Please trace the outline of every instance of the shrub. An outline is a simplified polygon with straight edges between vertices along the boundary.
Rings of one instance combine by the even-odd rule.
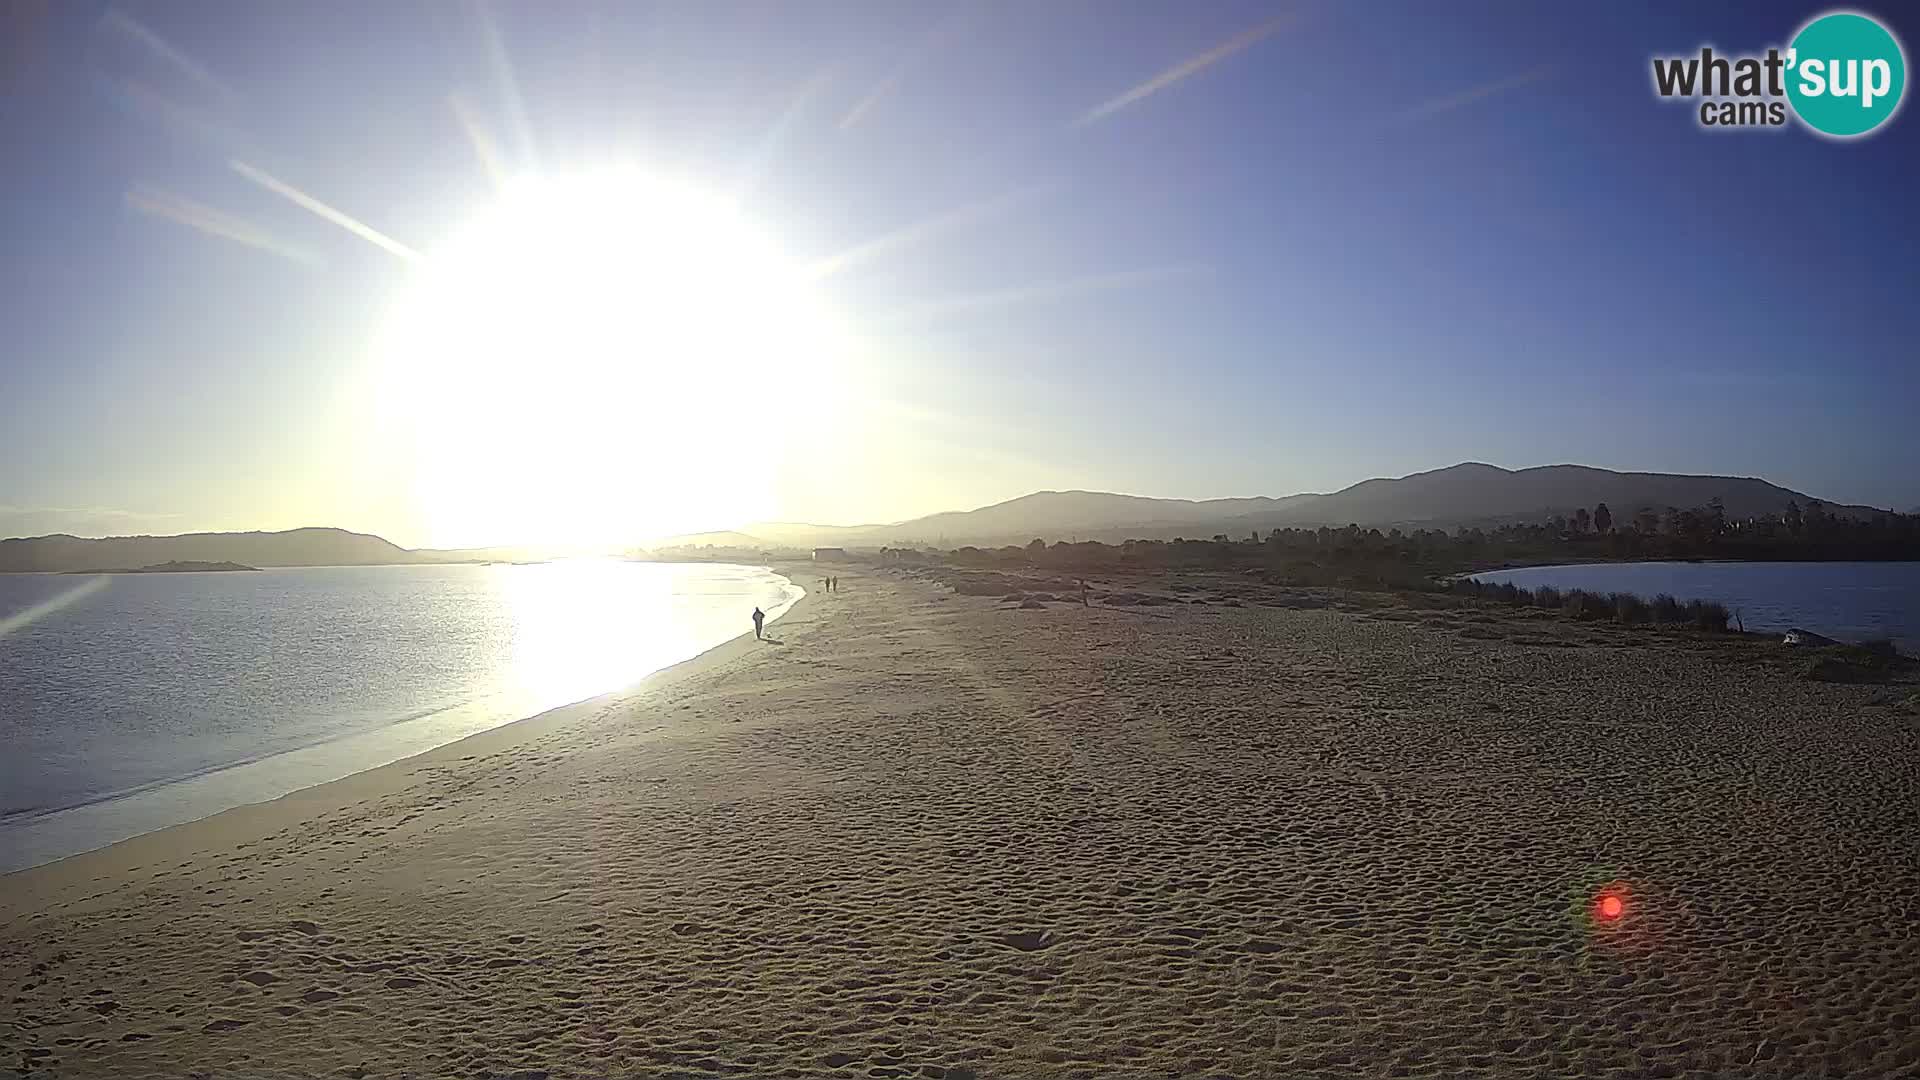
[[[1652,617],[1651,609],[1643,599],[1634,594],[1623,592],[1614,592],[1610,597],[1615,616],[1618,622],[1625,624],[1641,624],[1649,622]]]
[[[1612,619],[1624,624],[1656,623],[1674,625],[1691,625],[1702,629],[1725,630],[1732,615],[1726,605],[1713,601],[1694,600],[1683,602],[1669,594],[1659,594],[1650,602],[1634,594],[1623,592],[1599,594],[1579,589],[1561,590],[1550,585],[1531,590],[1508,583],[1487,583],[1459,577],[1446,586],[1453,592],[1482,600],[1560,610],[1573,619],[1584,621]]]
[[[1653,621],[1665,624],[1684,622],[1687,618],[1684,608],[1673,595],[1662,593],[1654,598],[1651,605]]]
[[[1563,609],[1569,617],[1582,621],[1587,621],[1611,617],[1612,608],[1606,597],[1585,590],[1575,589],[1566,593]]]
[[[1724,631],[1731,614],[1726,606],[1718,602],[1695,599],[1687,604],[1688,622],[1701,629]]]

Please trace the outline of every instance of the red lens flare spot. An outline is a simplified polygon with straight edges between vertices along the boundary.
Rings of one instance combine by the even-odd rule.
[[[1621,926],[1626,916],[1631,898],[1631,891],[1625,882],[1616,880],[1605,885],[1596,890],[1588,908],[1589,917],[1594,924],[1605,927]]]

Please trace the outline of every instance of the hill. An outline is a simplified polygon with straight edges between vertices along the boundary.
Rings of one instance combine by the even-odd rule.
[[[1756,478],[1616,471],[1576,465],[1557,465],[1511,470],[1481,463],[1465,463],[1409,476],[1366,480],[1333,493],[1198,500],[1166,499],[1087,491],[1042,491],[977,509],[942,513],[889,525],[825,526],[779,521],[658,541],[655,551],[690,546],[750,550],[823,546],[933,545],[945,548],[1023,544],[1033,539],[1106,541],[1235,535],[1286,527],[1345,526],[1431,528],[1535,522],[1605,502],[1623,524],[1641,507],[1696,509],[1719,497],[1730,519],[1780,513],[1790,501],[1805,507],[1815,498]],[[364,565],[528,560],[572,553],[526,549],[408,550],[379,537],[332,528],[308,528],[279,532],[211,533],[90,539],[61,535],[0,540],[0,572],[53,572],[180,562],[225,562],[256,566]],[[1881,511],[1872,507],[1827,504],[1830,514],[1863,519]]]
[[[0,572],[57,572],[112,567],[146,567],[172,562],[205,563],[233,563],[254,566],[371,565],[439,561],[397,546],[377,536],[330,528],[305,528],[279,532],[201,533],[172,536],[130,536],[92,539],[62,534],[0,540]]]
[[[1369,479],[1332,493],[1206,500],[1165,499],[1085,491],[1042,491],[971,511],[941,513],[891,525],[850,527],[748,526],[739,531],[772,543],[802,546],[817,544],[865,545],[928,544],[944,547],[1023,543],[1035,538],[1115,541],[1242,533],[1279,527],[1345,526],[1446,528],[1539,520],[1603,502],[1623,521],[1641,507],[1700,507],[1720,497],[1730,518],[1779,513],[1791,500],[1805,507],[1814,497],[1755,478],[1615,471],[1577,465],[1557,465],[1511,470],[1481,463],[1465,463],[1398,478]],[[1836,515],[1863,517],[1877,512],[1873,507],[1828,505]]]
[[[633,553],[670,551],[690,548],[763,549],[776,546],[783,546],[783,542],[773,540],[763,535],[752,535],[742,532],[722,530],[671,536],[654,541],[642,547],[633,549]]]
[[[104,569],[93,571],[72,570],[62,572],[69,574],[157,574],[180,573],[235,572],[258,572],[258,568],[230,562],[177,561],[137,568]]]
[[[1395,479],[1371,479],[1332,494],[1300,496],[1281,512],[1263,519],[1270,525],[1362,525],[1473,524],[1567,513],[1605,501],[1616,515],[1630,515],[1639,508],[1700,507],[1719,497],[1730,519],[1780,513],[1790,500],[1804,507],[1815,498],[1757,478],[1616,471],[1568,464],[1510,470],[1482,463],[1467,463]],[[1831,513],[1863,518],[1877,512],[1873,507],[1829,505]]]

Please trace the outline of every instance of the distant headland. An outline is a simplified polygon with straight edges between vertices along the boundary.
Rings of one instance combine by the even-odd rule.
[[[232,562],[188,561],[170,561],[137,568],[116,568],[61,571],[67,574],[131,574],[164,573],[236,572],[258,572],[259,568]]]

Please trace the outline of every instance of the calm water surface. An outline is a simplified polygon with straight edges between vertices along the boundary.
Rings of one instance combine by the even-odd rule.
[[[749,630],[753,606],[780,615],[802,591],[768,570],[747,567],[591,561],[528,566],[441,566],[271,569],[256,573],[113,575],[0,575],[0,815],[0,871],[31,865],[371,768],[522,717],[617,689]]]
[[[1538,567],[1475,574],[1476,579],[1531,588],[1542,585],[1606,592],[1621,591],[1649,597],[1665,592],[1681,599],[1715,599],[1738,611],[1748,630],[1782,631],[1795,626],[1849,642],[1892,637],[1906,653],[1920,655],[1920,562],[1646,562]]]

